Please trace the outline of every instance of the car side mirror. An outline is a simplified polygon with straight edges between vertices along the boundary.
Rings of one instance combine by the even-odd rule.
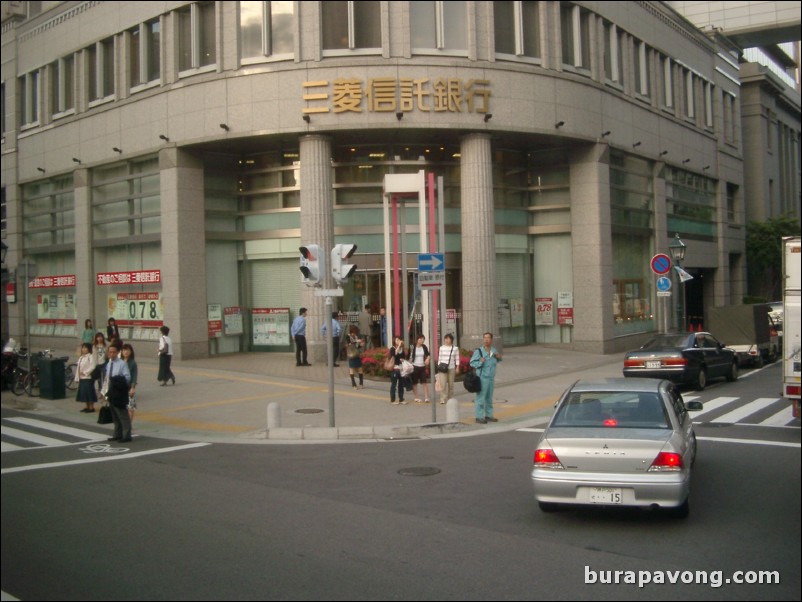
[[[704,408],[702,402],[696,401],[690,401],[685,403],[685,406],[688,411],[700,411]]]

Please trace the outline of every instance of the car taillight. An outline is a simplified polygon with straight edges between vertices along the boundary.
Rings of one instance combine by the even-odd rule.
[[[685,358],[667,358],[663,360],[663,364],[667,366],[686,366],[689,361]]]
[[[539,449],[535,451],[534,458],[534,466],[542,468],[563,469],[565,468],[561,463],[552,449]]]
[[[631,359],[625,359],[624,363],[624,367],[641,367],[645,364],[643,360]]]
[[[612,418],[608,418],[603,421],[603,426],[608,427],[616,427],[618,423],[616,419]]]
[[[682,458],[680,454],[669,452],[660,452],[648,470],[651,471],[681,471],[683,467]]]

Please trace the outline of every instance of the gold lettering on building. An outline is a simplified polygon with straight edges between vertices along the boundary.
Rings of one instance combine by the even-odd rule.
[[[466,81],[459,78],[416,79],[410,78],[376,77],[365,81],[355,78],[341,78],[330,81],[324,80],[303,82],[303,99],[308,105],[302,109],[304,114],[363,112],[378,113],[415,112],[488,113],[491,95],[490,81],[486,79],[473,79]]]

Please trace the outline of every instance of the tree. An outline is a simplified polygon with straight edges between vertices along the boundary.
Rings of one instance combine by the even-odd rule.
[[[747,227],[746,250],[748,287],[750,295],[769,301],[781,298],[782,286],[782,236],[800,235],[800,222],[795,218],[787,216],[770,218],[767,222],[750,222]]]

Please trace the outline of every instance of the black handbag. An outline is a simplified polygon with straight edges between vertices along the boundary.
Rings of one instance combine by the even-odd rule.
[[[112,411],[109,406],[104,404],[100,408],[98,415],[97,424],[109,424],[113,423]]]
[[[481,380],[479,376],[474,372],[470,372],[466,374],[463,380],[463,384],[466,390],[471,393],[477,393],[481,392]]]

